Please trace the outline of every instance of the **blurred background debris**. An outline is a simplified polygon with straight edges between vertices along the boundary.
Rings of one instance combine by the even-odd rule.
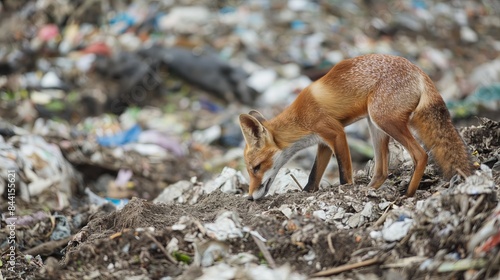
[[[0,3],[0,199],[2,207],[7,200],[8,170],[14,170],[17,176],[16,187],[20,205],[19,219],[44,212],[31,236],[52,236],[53,241],[71,239],[87,221],[76,214],[82,206],[87,217],[99,210],[103,213],[124,207],[133,196],[166,204],[194,205],[219,192],[239,196],[248,191],[243,159],[243,141],[237,116],[254,108],[270,119],[292,102],[301,90],[325,74],[334,65],[344,59],[368,53],[383,53],[403,56],[422,68],[436,84],[465,140],[477,167],[484,165],[491,169],[493,191],[499,198],[500,170],[500,24],[500,2],[493,0],[443,1],[439,0],[359,0],[347,1],[325,0],[178,0],[133,0],[129,1],[93,0],[42,0],[32,1],[4,0]],[[374,223],[384,227],[371,231],[374,239],[399,240],[424,222],[408,214],[404,205],[391,217],[379,224],[375,212],[391,208],[386,200],[375,203],[352,200],[354,194],[342,193],[340,202],[317,204],[302,201],[299,205],[268,206],[290,221],[296,215],[312,216],[340,230],[357,229]],[[361,121],[346,128],[358,183],[365,184],[373,166],[373,154],[366,123]],[[297,193],[304,185],[314,159],[314,147],[298,154],[278,176],[269,195]],[[397,144],[391,145],[391,168],[389,192],[407,184],[412,166],[411,159]],[[467,251],[493,252],[499,237],[491,225],[498,215],[492,214],[481,226],[490,230],[487,235],[475,234]],[[441,184],[431,163],[421,186],[423,199],[433,191],[440,192],[447,187]],[[322,184],[322,191],[339,183],[336,162],[332,160]],[[294,267],[282,266],[271,272],[256,266],[267,275],[293,275]],[[226,268],[222,262],[206,271],[205,278]],[[314,267],[313,260],[321,258],[317,251],[309,250],[305,258]],[[246,275],[252,279],[256,274],[234,268],[229,275]],[[72,242],[81,242],[86,231],[82,230]],[[34,239],[24,245],[30,248],[42,242]],[[365,194],[375,200],[380,197],[369,189]],[[334,259],[335,264],[345,263],[348,259]],[[426,265],[436,268],[440,265],[429,261]],[[80,227],[70,225],[81,218]],[[486,237],[495,239],[482,244]]]

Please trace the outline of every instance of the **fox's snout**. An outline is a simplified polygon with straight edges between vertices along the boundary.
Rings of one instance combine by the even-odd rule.
[[[256,189],[250,192],[248,197],[246,198],[249,200],[254,201],[252,200],[257,200],[265,196],[268,192],[273,181],[273,178],[270,178],[260,184]]]

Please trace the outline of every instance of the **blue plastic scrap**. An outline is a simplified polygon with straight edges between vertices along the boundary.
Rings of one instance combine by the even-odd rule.
[[[108,147],[121,146],[130,143],[137,142],[138,139],[141,132],[142,132],[142,128],[138,125],[136,124],[128,130],[120,132],[116,134],[111,136],[107,136],[99,137],[97,138],[97,142],[102,146]]]

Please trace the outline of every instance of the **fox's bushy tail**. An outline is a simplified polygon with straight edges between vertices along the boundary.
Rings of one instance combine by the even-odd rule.
[[[416,131],[420,140],[422,141],[425,147],[431,154],[434,160],[440,168],[445,178],[449,179],[456,174],[458,168],[464,175],[471,175],[473,168],[471,159],[466,145],[451,120],[450,114],[443,100],[432,83],[427,82],[427,86],[428,90],[422,94],[421,100],[412,117],[411,125]]]

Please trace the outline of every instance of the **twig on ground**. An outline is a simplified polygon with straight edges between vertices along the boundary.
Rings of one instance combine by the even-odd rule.
[[[411,265],[417,263],[421,263],[427,259],[426,257],[414,256],[412,257],[410,257],[398,260],[392,263],[386,264],[379,266],[382,268],[403,268]]]
[[[302,191],[304,189],[298,181],[293,174],[289,174],[295,182],[299,187]]]
[[[392,201],[387,207],[384,212],[381,216],[374,224],[375,227],[382,225],[386,219],[389,214],[389,212],[388,212],[392,207],[396,201]]]
[[[330,251],[331,251],[332,255],[335,255],[336,251],[333,246],[332,237],[333,233],[331,232],[330,232],[327,237],[327,240]]]
[[[275,262],[266,246],[263,241],[260,240],[260,239],[253,235],[251,235],[254,241],[257,245],[262,253],[267,262],[271,268],[276,268],[276,266]]]
[[[463,259],[456,261],[446,261],[441,264],[437,269],[437,272],[446,272],[463,271],[471,269],[478,269],[486,267],[488,263],[486,259],[481,258],[479,259]]]
[[[34,256],[38,255],[45,256],[49,256],[53,254],[59,249],[60,249],[66,245],[67,245],[69,241],[74,237],[70,236],[64,239],[51,241],[40,244],[37,246],[29,249],[23,252],[24,255],[30,255]]]
[[[380,262],[380,258],[379,257],[375,257],[375,258],[370,259],[356,263],[342,265],[337,267],[322,271],[312,274],[311,277],[324,277],[329,276],[358,268],[359,268],[372,265]]]
[[[168,260],[175,264],[177,264],[177,261],[170,255],[162,244],[152,235],[148,232],[145,232],[145,235],[158,246],[159,249],[161,250]]]
[[[50,218],[51,224],[51,228],[49,232],[44,236],[47,238],[49,238],[52,234],[56,226],[56,223],[55,218],[52,214],[49,218]]]
[[[485,196],[483,193],[478,199],[473,207],[469,209],[469,211],[467,213],[467,217],[472,217],[476,212],[479,206],[483,205],[483,202],[485,198]]]

